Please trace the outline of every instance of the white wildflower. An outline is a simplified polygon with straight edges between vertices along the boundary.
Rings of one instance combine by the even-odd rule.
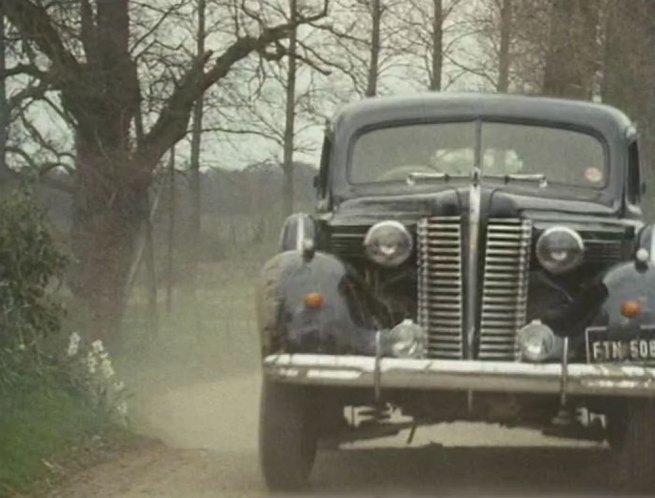
[[[104,351],[104,347],[102,341],[99,339],[94,341],[91,345],[92,351],[97,354],[99,354],[103,352]]]
[[[108,357],[104,357],[106,358],[103,358],[100,364],[100,369],[103,375],[106,379],[110,379],[111,378],[115,375],[115,372],[110,359]]]
[[[70,335],[69,342],[67,352],[67,356],[70,357],[76,356],[79,350],[80,341],[81,339],[79,335],[75,331]]]
[[[89,352],[87,355],[86,361],[86,365],[88,370],[90,374],[94,374],[96,373],[97,365],[97,359],[93,352]]]
[[[24,343],[19,343],[17,347],[18,351],[25,351],[26,349],[26,347]]]
[[[123,381],[116,381],[114,384],[114,389],[116,392],[120,392],[124,390],[125,389],[125,385]]]
[[[124,399],[116,406],[116,410],[118,414],[124,417],[126,417],[128,413],[128,407],[127,403]]]

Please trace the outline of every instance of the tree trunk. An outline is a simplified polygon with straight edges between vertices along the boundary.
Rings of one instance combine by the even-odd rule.
[[[167,245],[167,278],[166,301],[166,308],[168,313],[171,313],[173,305],[174,266],[175,225],[176,193],[175,170],[175,147],[173,147],[170,152],[168,168],[168,222]]]
[[[40,0],[1,0],[4,12],[23,41],[48,65],[47,83],[60,94],[62,106],[75,128],[77,162],[73,199],[73,223],[71,235],[74,257],[71,279],[73,292],[92,319],[92,336],[107,338],[118,329],[125,305],[126,289],[135,244],[145,215],[142,206],[156,166],[167,151],[186,135],[195,102],[212,86],[227,76],[239,61],[287,37],[291,27],[285,23],[262,27],[259,34],[234,38],[219,55],[205,54],[190,63],[162,104],[161,109],[147,133],[141,131],[137,118],[141,105],[139,72],[129,44],[136,33],[130,33],[132,4],[129,0],[78,0],[71,12],[73,21],[55,19],[56,13]],[[321,11],[300,21],[304,24],[326,17],[328,8],[326,3]],[[70,45],[71,36],[80,42]],[[133,128],[137,131],[135,141],[132,132]]]
[[[202,224],[201,213],[200,159],[202,137],[204,106],[204,100],[202,96],[194,105],[191,142],[190,171],[191,209],[190,216],[189,256],[190,260],[188,275],[191,289],[195,292],[200,253]],[[198,15],[197,34],[197,53],[200,58],[205,52],[206,24],[206,0],[197,0]]]
[[[651,80],[655,67],[655,56],[652,49],[653,37],[649,35],[649,24],[655,25],[655,18],[649,18],[648,0],[613,0],[608,5],[607,20],[605,28],[605,42],[602,90],[603,101],[619,107],[636,120],[643,114],[651,86],[643,83]]]
[[[152,165],[132,160],[130,130],[138,113],[140,103],[138,78],[135,65],[129,55],[129,17],[128,0],[97,0],[95,19],[88,10],[84,16],[86,64],[78,67],[77,77],[61,87],[61,97],[64,108],[76,118],[76,170],[73,200],[72,248],[75,259],[72,278],[72,290],[91,320],[91,335],[105,340],[116,339],[127,298],[127,286],[136,243],[140,235],[143,221],[149,216],[148,207],[144,205],[151,179]]]
[[[510,45],[512,33],[512,0],[502,0],[500,15],[500,41],[499,54],[498,77],[496,88],[498,93],[507,93],[509,89],[510,50]]]
[[[623,110],[635,121],[640,132],[640,153],[642,164],[646,166],[643,170],[644,178],[651,187],[655,184],[655,170],[651,167],[655,160],[655,87],[650,82],[655,81],[655,52],[652,48],[655,44],[655,4],[649,0],[613,0],[609,3],[606,15],[604,64],[603,69],[602,94],[603,102],[613,105]],[[645,205],[648,215],[655,213],[655,204],[652,200],[652,196],[648,195],[645,200]]]
[[[295,95],[297,64],[296,56],[297,46],[297,31],[295,28],[290,32],[288,55],[288,66],[286,86],[286,101],[285,124],[283,152],[283,184],[282,189],[283,209],[284,215],[290,215],[294,209],[294,170],[293,162],[295,130]],[[296,0],[290,0],[289,3],[291,23],[295,23],[297,18],[297,5]]]
[[[443,53],[443,26],[444,22],[443,5],[443,0],[433,0],[432,36],[432,54],[431,63],[430,86],[430,90],[435,91],[440,91],[442,87]]]
[[[73,221],[71,237],[74,257],[73,274],[71,286],[93,328],[91,336],[107,340],[118,332],[126,299],[127,281],[136,243],[143,220],[149,214],[143,210],[143,199],[147,191],[147,185],[131,177],[129,168],[125,167],[126,157],[123,151],[108,153],[100,148],[95,142],[78,134],[76,180],[73,202]]]
[[[597,36],[599,17],[599,0],[553,0],[550,23],[550,37],[544,77],[543,93],[547,95],[588,100],[593,96],[593,79],[596,68],[596,61],[598,53]]]
[[[10,111],[7,99],[7,90],[5,77],[0,79],[0,186],[11,179],[12,176],[7,164],[6,157],[7,159],[6,150],[8,140],[10,117]],[[6,69],[6,51],[5,28],[5,17],[0,4],[0,72],[4,73]]]
[[[381,0],[371,0],[371,16],[372,20],[371,35],[370,56],[367,81],[367,87],[365,93],[365,97],[372,97],[377,95],[377,91],[379,71],[379,61],[381,46],[380,47],[381,23],[383,8],[381,4]]]
[[[155,254],[152,217],[150,215],[150,210],[148,209],[147,217],[142,221],[144,222],[143,229],[145,232],[145,244],[144,251],[146,275],[148,294],[148,322],[150,335],[152,339],[158,335],[159,326],[158,307],[158,295],[157,280],[155,264]],[[144,204],[149,205],[147,197]]]

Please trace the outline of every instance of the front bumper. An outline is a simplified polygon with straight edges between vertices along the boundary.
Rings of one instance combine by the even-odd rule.
[[[517,362],[500,362],[465,360],[443,360],[380,358],[361,356],[346,356],[299,354],[268,355],[263,362],[264,375],[271,380],[288,383],[323,386],[366,387],[379,391],[386,389],[450,390],[549,394],[602,395],[644,397],[655,396],[655,368],[632,365],[602,364],[533,364]]]

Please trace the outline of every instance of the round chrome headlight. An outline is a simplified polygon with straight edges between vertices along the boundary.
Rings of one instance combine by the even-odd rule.
[[[424,356],[425,352],[425,347],[426,335],[423,328],[411,320],[407,319],[386,332],[386,347],[387,353],[393,357],[400,358],[420,358]]]
[[[519,330],[518,335],[518,342],[522,360],[530,362],[543,362],[549,359],[561,359],[563,348],[563,340],[559,337],[555,335],[553,331],[539,320],[534,320]]]
[[[398,266],[405,262],[410,257],[413,247],[413,240],[411,235],[404,225],[396,221],[389,220],[378,223],[370,228],[365,237],[364,242],[365,251],[369,259],[382,266],[387,267],[393,267]]]
[[[536,246],[536,251],[537,257],[542,266],[551,273],[560,274],[570,271],[578,267],[582,264],[584,257],[584,243],[580,235],[575,231],[570,228],[563,226],[556,226],[545,230],[538,240]]]

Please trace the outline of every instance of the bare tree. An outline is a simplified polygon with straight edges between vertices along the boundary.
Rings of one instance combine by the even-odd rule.
[[[590,100],[592,98],[594,77],[598,64],[599,47],[597,41],[600,7],[599,0],[553,0],[550,23],[549,51],[546,61],[543,88],[543,92],[548,95]]]
[[[401,19],[408,11],[403,0],[337,0],[334,5],[329,24],[322,27],[322,39],[315,48],[310,48],[309,53],[325,68],[331,70],[331,76],[324,81],[325,92],[324,99],[333,104],[338,104],[355,97],[369,97],[390,93],[387,82],[392,79],[406,76],[406,67],[402,63],[401,54],[406,51],[408,43]]]
[[[192,289],[195,290],[199,261],[199,250],[201,242],[202,223],[201,208],[200,165],[201,147],[203,132],[204,100],[204,95],[201,95],[194,104],[191,137],[190,166],[190,189],[191,193],[190,232],[190,266],[188,272]],[[197,57],[201,57],[205,52],[205,43],[207,35],[206,22],[206,13],[207,5],[205,0],[196,0],[197,17],[196,44],[196,51]]]
[[[7,90],[5,74],[7,67],[6,59],[7,53],[5,33],[5,20],[4,13],[0,5],[0,72],[3,76],[0,81],[0,184],[2,184],[10,178],[11,174],[7,164],[7,156],[6,152],[9,138],[10,113],[9,104],[7,98]]]
[[[30,63],[20,70],[56,90],[74,129],[76,158],[72,243],[76,261],[73,291],[92,314],[98,335],[106,335],[116,330],[122,315],[123,294],[136,239],[143,217],[142,201],[151,183],[153,172],[166,151],[186,135],[195,104],[205,91],[227,76],[238,62],[255,52],[270,58],[284,57],[284,51],[266,49],[273,43],[288,36],[293,27],[289,22],[267,24],[264,13],[251,11],[240,3],[231,5],[233,31],[220,53],[206,52],[190,60],[182,61],[161,86],[166,92],[159,100],[157,112],[143,115],[139,69],[144,40],[164,22],[156,20],[147,34],[134,41],[131,30],[132,4],[127,0],[84,0],[74,4],[59,4],[59,11],[68,23],[56,18],[51,6],[35,0],[1,0],[7,18],[26,44],[48,63],[43,67]],[[325,17],[327,5],[319,13],[298,19],[299,24]],[[161,17],[171,15],[166,10]]]
[[[459,20],[454,19],[458,7],[462,4],[462,0],[411,0],[407,5],[397,8],[398,12],[392,12],[399,20],[402,36],[406,41],[401,48],[401,58],[408,58],[408,74],[413,75],[418,72],[420,80],[428,89],[436,92],[447,88],[454,80],[449,81],[444,84],[444,70],[446,62],[455,58],[452,51],[467,29]]]
[[[377,95],[378,78],[379,70],[379,64],[381,45],[380,39],[381,35],[381,25],[384,9],[381,0],[370,0],[369,5],[371,20],[370,51],[368,72],[365,96],[370,97]]]
[[[640,134],[642,164],[646,166],[644,173],[650,185],[655,181],[655,170],[653,166],[655,158],[655,88],[651,82],[655,80],[655,53],[653,49],[655,42],[655,3],[647,0],[609,0],[605,13],[604,53],[602,76],[602,98],[604,102],[617,106],[626,112],[637,124]],[[646,198],[647,207],[652,215],[654,207],[651,195]]]
[[[283,160],[282,164],[283,174],[283,185],[282,190],[283,208],[284,214],[288,215],[293,212],[294,194],[293,162],[294,146],[294,133],[296,116],[295,107],[297,69],[297,28],[292,29],[289,37],[288,54],[288,61],[285,94],[285,124],[283,142]],[[297,9],[296,0],[289,0],[290,23],[296,25]]]
[[[500,0],[500,18],[500,38],[498,60],[498,78],[496,86],[496,90],[500,93],[507,93],[509,89],[509,80],[511,57],[510,50],[510,46],[512,38],[512,26],[513,22],[512,9],[512,0]]]

